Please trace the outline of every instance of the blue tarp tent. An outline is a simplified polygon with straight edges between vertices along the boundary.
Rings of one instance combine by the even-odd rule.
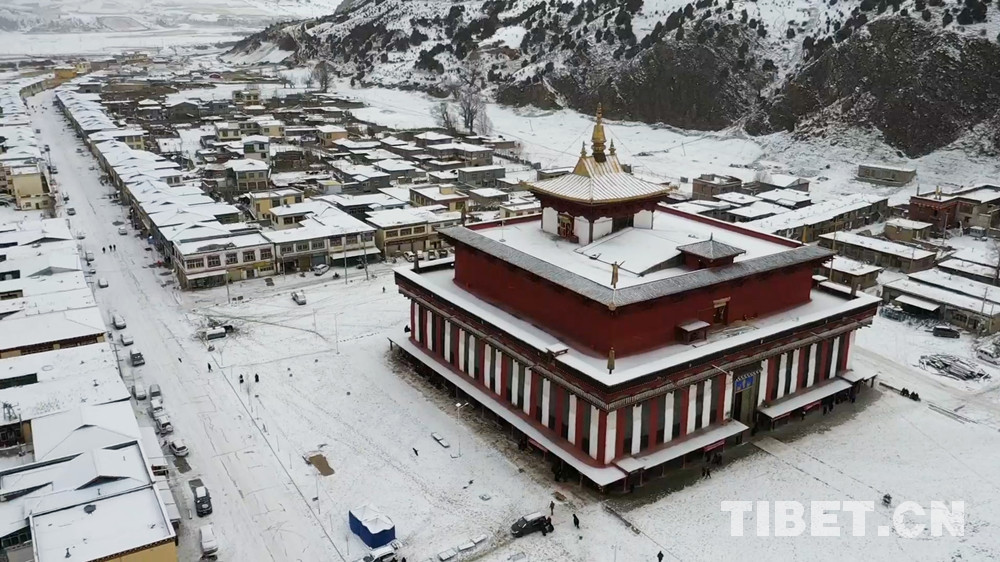
[[[374,549],[388,544],[396,538],[394,523],[371,504],[365,504],[349,510],[349,526],[352,532],[358,536],[370,548]]]

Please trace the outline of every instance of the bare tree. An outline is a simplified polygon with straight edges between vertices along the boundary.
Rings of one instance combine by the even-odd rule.
[[[431,112],[432,115],[439,126],[449,131],[454,131],[456,127],[455,117],[451,105],[446,102],[442,102],[437,105],[432,107]]]
[[[312,70],[311,77],[319,86],[323,92],[327,92],[331,81],[331,76],[329,64],[326,60],[320,60]]]
[[[485,112],[486,103],[479,91],[471,87],[465,87],[456,93],[459,116],[465,129],[473,133],[476,124],[480,120],[480,116]]]
[[[476,120],[474,133],[484,136],[489,136],[493,134],[493,124],[488,115],[484,107],[480,112]]]

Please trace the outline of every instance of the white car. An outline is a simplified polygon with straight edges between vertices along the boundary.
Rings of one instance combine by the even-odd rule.
[[[121,344],[124,346],[128,346],[133,345],[134,341],[132,337],[128,334],[122,333],[120,337]]]
[[[106,288],[110,285],[109,284],[106,278],[102,278],[98,279],[97,284],[99,288]]]
[[[123,226],[118,228],[118,234],[121,235],[127,235],[127,229]]]
[[[177,457],[183,457],[188,456],[189,450],[183,440],[179,439],[175,439],[170,441],[169,446],[172,454]]]
[[[132,393],[136,400],[143,400],[147,398],[147,393],[145,387],[140,383],[135,383],[132,388]]]
[[[318,264],[312,268],[314,275],[319,276],[323,275],[330,269],[329,265],[325,264]]]

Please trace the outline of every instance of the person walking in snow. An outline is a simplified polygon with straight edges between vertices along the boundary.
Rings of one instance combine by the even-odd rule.
[[[555,507],[554,501],[550,501],[550,516],[553,516],[554,514],[554,505]]]
[[[574,513],[572,516],[573,523],[576,528],[579,529],[580,525],[580,521],[577,515]]]
[[[212,372],[212,368],[211,363],[207,363],[207,368],[209,372]]]
[[[259,383],[259,374],[256,374],[255,372],[255,383]]]
[[[658,562],[662,562],[664,555],[662,551],[660,551],[659,553],[658,551],[657,558]]]
[[[104,247],[102,247],[102,254],[105,253],[106,253],[106,248]]]
[[[415,456],[419,456],[418,450],[416,448],[412,448],[413,452],[414,452]]]
[[[239,383],[242,385],[244,382],[244,378],[242,374],[240,374],[239,379]]]

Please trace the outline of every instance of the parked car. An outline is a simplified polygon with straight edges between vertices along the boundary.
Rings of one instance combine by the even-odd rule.
[[[989,363],[1000,365],[1000,350],[998,350],[996,346],[990,345],[981,347],[976,350],[978,358]]]
[[[174,431],[169,415],[163,412],[153,417],[153,419],[157,433],[163,435],[170,433]]]
[[[443,248],[437,251],[439,259],[440,258],[446,258],[449,256],[449,252],[447,249]]]
[[[70,200],[70,196],[64,193],[62,197],[64,202],[68,202]]]
[[[395,549],[390,545],[386,545],[372,550],[362,558],[362,562],[397,562],[398,558]]]
[[[141,366],[145,364],[144,357],[141,352],[136,349],[132,349],[129,354],[130,364],[135,367],[136,366]]]
[[[317,276],[320,276],[326,273],[330,268],[330,266],[326,264],[318,264],[312,268],[313,274]]]
[[[123,226],[118,228],[118,234],[121,235],[127,235],[127,229]]]
[[[161,398],[162,394],[160,386],[158,384],[154,384],[149,387],[150,393],[150,398]]]
[[[133,397],[137,400],[143,400],[147,398],[147,393],[145,388],[143,384],[139,383],[135,383],[132,387],[132,391]]]
[[[112,314],[112,324],[115,328],[120,330],[126,328],[126,323],[123,317],[118,314]]]
[[[403,255],[404,259],[408,262],[413,262],[415,258],[415,253],[411,251],[407,251],[403,253]]]
[[[97,284],[99,288],[106,288],[110,285],[109,284],[106,278],[102,278],[98,279]]]
[[[120,341],[123,346],[129,346],[133,345],[134,341],[130,335],[123,333],[121,333],[120,337]]]
[[[179,439],[174,439],[170,441],[169,446],[171,453],[178,457],[184,457],[188,455],[189,451],[186,445],[183,440]]]
[[[89,251],[85,253],[85,259],[88,264],[94,261],[95,257],[93,253],[94,252],[89,252]]]
[[[545,529],[547,533],[554,530],[550,520],[538,511],[524,516],[518,519],[511,527],[511,532],[514,537],[522,537]]]
[[[366,269],[366,265],[364,262],[360,262],[362,263],[358,263],[355,267],[359,270],[362,270]]]
[[[200,545],[202,556],[213,556],[217,555],[219,548],[218,541],[214,532],[214,527],[210,524],[201,527],[199,533],[200,541]]]
[[[72,216],[76,214],[76,212],[75,208],[67,208],[66,212],[68,213],[66,214]]]
[[[205,486],[199,486],[195,488],[194,493],[196,513],[199,517],[211,514],[213,510],[210,493]]]
[[[935,325],[932,330],[932,334],[937,337],[952,338],[959,338],[960,334],[959,330],[953,327],[945,325]]]
[[[294,291],[292,294],[292,300],[299,305],[305,305],[307,302],[304,292],[300,291]]]
[[[151,418],[152,418],[165,412],[162,398],[153,396],[149,394],[150,400],[148,408],[148,412]]]

